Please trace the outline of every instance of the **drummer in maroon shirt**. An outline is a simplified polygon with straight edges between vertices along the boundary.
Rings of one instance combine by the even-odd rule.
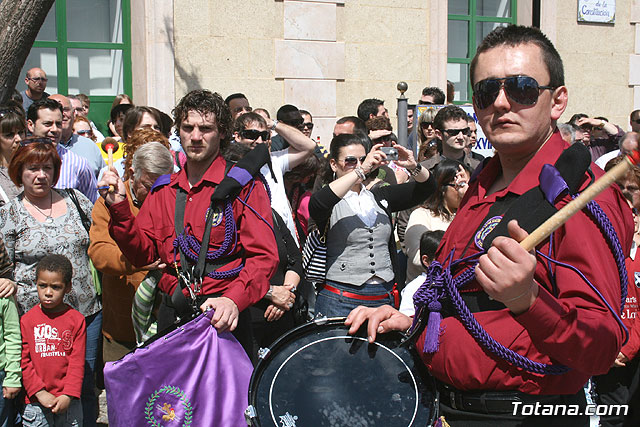
[[[552,265],[518,245],[528,234],[512,220],[508,228],[511,237],[497,237],[488,252],[480,257],[473,280],[461,292],[484,296],[485,300],[502,303],[502,307],[474,313],[479,323],[498,343],[536,362],[553,365],[564,365],[570,369],[561,375],[535,374],[516,367],[481,347],[467,331],[457,315],[442,319],[438,352],[423,353],[424,332],[415,346],[435,379],[440,395],[440,413],[450,425],[589,425],[588,416],[562,415],[562,407],[538,406],[537,417],[521,405],[538,402],[542,405],[577,405],[584,411],[585,399],[583,387],[591,376],[607,372],[614,362],[624,340],[624,332],[604,302],[573,270]],[[481,126],[496,150],[496,155],[488,161],[470,186],[454,220],[446,232],[436,258],[442,264],[453,249],[454,260],[480,252],[473,238],[486,220],[491,206],[509,193],[520,195],[539,184],[538,177],[544,163],[553,164],[566,147],[555,125],[566,108],[568,99],[561,58],[549,40],[536,28],[511,26],[497,28],[485,38],[471,64],[471,78],[474,85],[474,108]],[[552,257],[579,269],[615,310],[619,310],[621,298],[620,280],[615,260],[599,227],[583,210],[575,215],[554,233]],[[375,340],[376,334],[392,330],[407,331],[413,321],[390,306],[375,308],[357,307],[346,320],[352,334],[367,320],[370,340]],[[633,230],[631,213],[619,190],[610,187],[595,199],[615,228],[624,252],[629,252]],[[539,89],[517,92],[522,84],[531,85],[531,80],[522,77],[534,78]],[[536,248],[545,254],[550,253],[548,238]],[[566,204],[570,196],[555,201],[558,208]],[[555,415],[541,415],[544,408],[555,410]],[[586,173],[580,192],[590,182]],[[603,173],[591,164],[596,177]],[[464,264],[451,274],[455,275],[469,264]],[[554,274],[557,290],[551,285]]]
[[[164,293],[158,316],[158,330],[168,327],[178,318],[189,315],[173,304],[172,297],[178,283],[180,264],[187,263],[189,272],[195,263],[190,260],[181,260],[173,245],[176,238],[175,216],[177,192],[186,193],[184,205],[184,226],[177,227],[197,240],[198,246],[202,241],[205,228],[205,215],[210,206],[212,193],[225,176],[226,162],[221,153],[226,146],[231,124],[230,111],[219,95],[206,90],[194,90],[185,95],[174,109],[175,119],[182,146],[187,158],[185,167],[177,173],[158,178],[137,217],[133,216],[126,198],[124,184],[113,169],[104,174],[99,187],[111,214],[110,233],[128,260],[135,266],[144,266],[159,261],[167,265],[157,286]],[[211,322],[219,332],[231,330],[250,356],[254,355],[251,345],[250,319],[247,308],[261,299],[269,290],[269,279],[274,273],[278,264],[276,243],[272,233],[271,204],[265,187],[260,180],[250,180],[232,202],[233,216],[237,229],[230,237],[226,231],[226,214],[215,215],[207,244],[209,252],[218,250],[227,237],[232,239],[229,251],[222,266],[216,267],[214,273],[241,269],[238,273],[224,277],[210,277],[207,266],[211,261],[205,262],[205,272],[200,289],[193,284],[197,281],[194,277],[189,284],[196,293],[195,303],[203,311],[210,308],[214,310]],[[116,186],[114,192],[107,192],[108,185]],[[182,291],[186,299],[191,297],[186,288]]]

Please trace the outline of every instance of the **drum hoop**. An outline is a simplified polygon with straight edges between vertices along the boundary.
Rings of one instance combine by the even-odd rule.
[[[402,358],[395,353],[389,348],[377,342],[369,343],[367,339],[356,336],[347,335],[343,336],[336,336],[326,337],[309,343],[298,349],[286,358],[278,368],[274,375],[269,388],[269,412],[275,425],[279,424],[278,423],[273,412],[272,398],[273,392],[274,384],[279,375],[280,372],[292,357],[311,345],[325,341],[337,339],[355,339],[363,341],[370,345],[374,344],[385,350],[399,360],[408,372],[410,373],[415,392],[415,404],[412,418],[409,425],[412,425],[416,417],[420,403],[419,388],[413,371],[405,362]]]

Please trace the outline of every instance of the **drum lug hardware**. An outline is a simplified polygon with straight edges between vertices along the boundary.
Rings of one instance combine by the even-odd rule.
[[[313,321],[316,325],[324,325],[328,320],[328,318],[321,313],[317,313]]]
[[[270,352],[270,349],[268,348],[260,348],[258,351],[258,356],[260,360],[265,359],[269,356]]]
[[[256,419],[257,415],[255,408],[253,405],[249,405],[245,411],[244,413],[247,424],[249,426],[253,425],[252,420]]]

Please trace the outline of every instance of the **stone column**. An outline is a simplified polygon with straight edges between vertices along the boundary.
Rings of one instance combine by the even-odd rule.
[[[133,93],[133,100],[136,105],[147,105],[155,107],[170,115],[175,103],[175,80],[174,76],[175,58],[173,24],[174,26],[174,0],[136,0],[131,2],[132,59]]]

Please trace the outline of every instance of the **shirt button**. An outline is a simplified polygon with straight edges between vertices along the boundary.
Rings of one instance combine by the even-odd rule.
[[[370,257],[373,258],[374,256],[374,254],[372,253],[370,253]]]
[[[369,232],[372,233],[373,233],[373,229],[369,229]]]
[[[373,245],[369,245],[369,249],[373,249],[374,246]]]
[[[370,265],[373,266],[375,265],[375,262],[371,262]]]
[[[192,199],[193,198],[189,197],[189,201],[192,201]]]
[[[373,240],[373,237],[370,237],[369,240],[371,242],[373,242],[374,238]]]
[[[375,274],[375,270],[373,269],[371,269],[370,272],[371,274]]]

